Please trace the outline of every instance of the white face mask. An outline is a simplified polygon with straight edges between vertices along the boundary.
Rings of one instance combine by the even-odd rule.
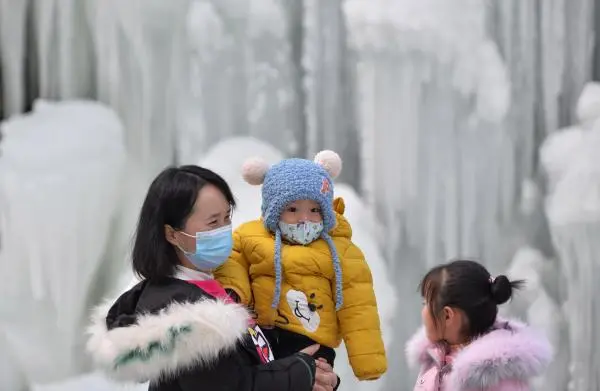
[[[310,222],[310,221],[293,224],[289,224],[279,221],[279,228],[283,237],[289,242],[302,245],[306,245],[311,243],[320,237],[324,227],[322,222]]]

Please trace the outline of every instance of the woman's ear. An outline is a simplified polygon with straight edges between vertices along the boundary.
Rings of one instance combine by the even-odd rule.
[[[166,240],[173,245],[177,247],[178,246],[178,242],[175,234],[176,232],[174,228],[169,225],[164,224],[164,232]]]

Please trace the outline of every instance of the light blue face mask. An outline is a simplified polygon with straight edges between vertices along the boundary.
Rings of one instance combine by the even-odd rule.
[[[302,245],[306,245],[311,243],[320,237],[324,227],[323,222],[312,222],[308,221],[295,224],[288,224],[280,221],[278,225],[282,235],[289,242]]]
[[[194,253],[185,251],[181,246],[178,246],[192,264],[201,271],[211,271],[222,265],[228,258],[232,250],[232,226],[228,225],[223,227],[209,231],[199,232],[194,236],[181,231],[180,232],[185,235],[196,239],[196,249]]]

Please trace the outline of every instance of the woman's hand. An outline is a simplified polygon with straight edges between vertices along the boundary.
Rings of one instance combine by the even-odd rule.
[[[316,367],[315,382],[313,387],[313,391],[333,391],[337,385],[338,379],[337,375],[333,371],[333,369],[330,364],[327,363],[325,359],[321,358],[315,360]],[[319,350],[320,346],[316,344],[301,350],[301,354],[302,353],[312,356]]]
[[[326,360],[320,357],[316,362],[317,369],[315,379],[316,377],[315,384],[313,387],[313,391],[332,391],[336,388],[338,381],[338,377],[333,370],[330,364],[328,364]]]

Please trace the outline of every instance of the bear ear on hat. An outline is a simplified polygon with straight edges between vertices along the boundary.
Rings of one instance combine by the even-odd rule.
[[[242,176],[246,182],[252,185],[261,185],[264,181],[266,174],[270,167],[268,163],[264,160],[258,157],[247,159],[242,166]]]
[[[341,172],[342,168],[342,161],[340,157],[336,152],[329,150],[325,150],[320,152],[315,156],[314,161],[317,164],[321,165],[329,174],[333,179],[337,178]]]

